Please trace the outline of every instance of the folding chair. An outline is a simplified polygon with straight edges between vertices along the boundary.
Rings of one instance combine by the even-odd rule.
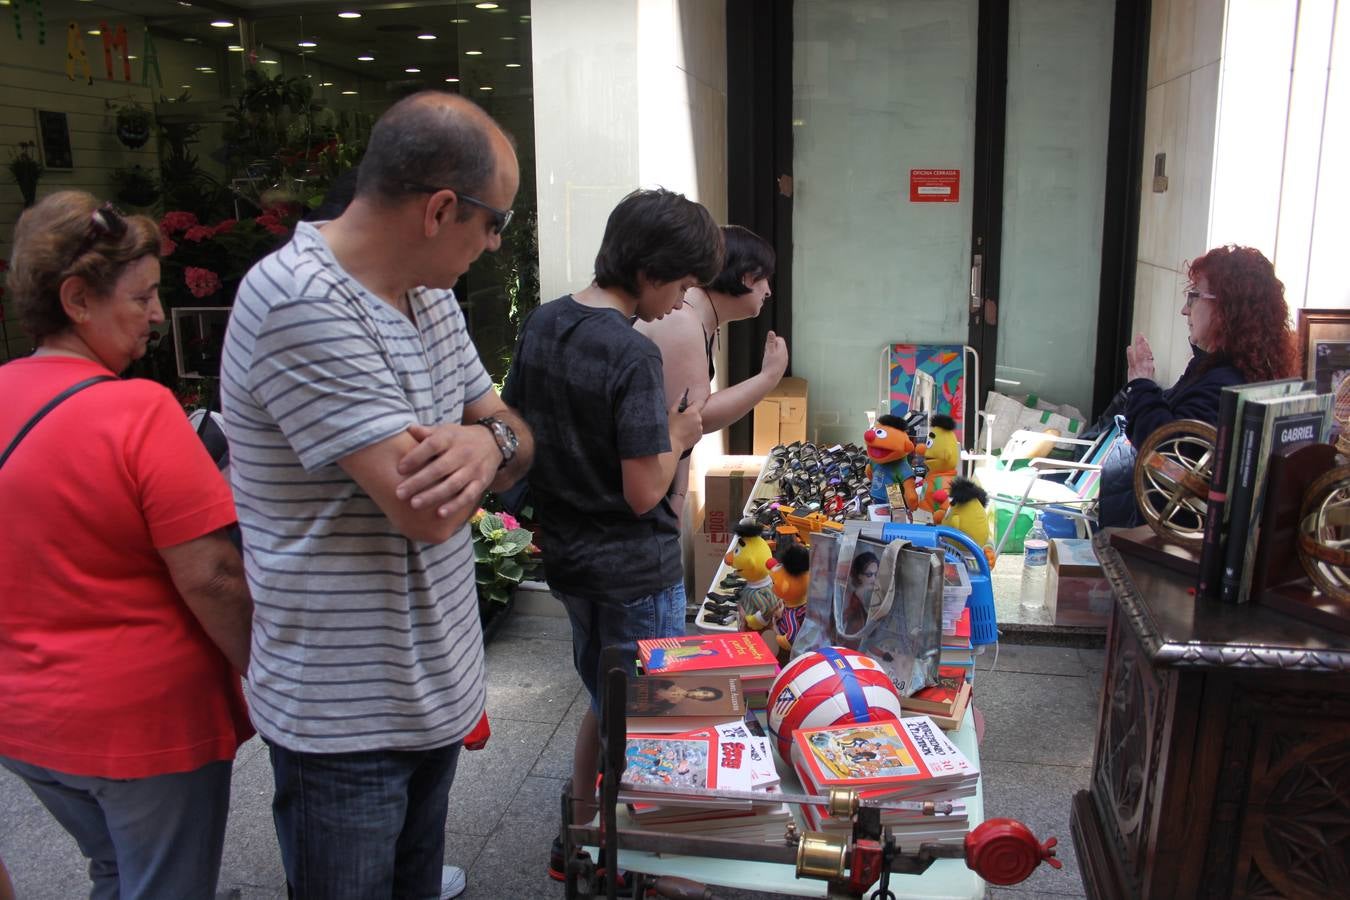
[[[1091,533],[1096,527],[1096,505],[1103,461],[1119,442],[1128,440],[1118,425],[1114,425],[1092,441],[1021,430],[1015,432],[1005,445],[1001,459],[993,457],[994,465],[980,468],[976,474],[992,501],[1013,505],[1012,515],[997,544],[994,554],[999,555],[1014,532],[1019,515],[1024,508],[1050,511],[1080,521],[1080,533]],[[1084,448],[1082,455],[1077,461],[1041,458],[1021,459],[1028,444],[1044,442]],[[1049,479],[1049,475],[1068,475],[1063,481]]]
[[[972,347],[956,344],[889,343],[883,348],[880,355],[878,413],[903,416],[912,409],[951,416],[957,424],[957,432],[965,445],[971,430],[965,427],[978,417],[979,355]],[[976,403],[970,403],[968,386],[973,386]]]

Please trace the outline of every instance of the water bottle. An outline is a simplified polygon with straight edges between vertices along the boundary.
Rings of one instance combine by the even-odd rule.
[[[1049,540],[1043,526],[1041,513],[1037,511],[1033,526],[1024,540],[1024,556],[1020,602],[1022,609],[1035,612],[1044,608],[1048,565]]]

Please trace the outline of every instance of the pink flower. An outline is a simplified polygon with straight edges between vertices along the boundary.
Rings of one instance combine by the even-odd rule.
[[[165,257],[172,255],[177,248],[177,244],[163,232],[161,232],[160,241],[160,256]]]
[[[286,236],[290,233],[289,229],[273,220],[274,221],[263,222],[260,218],[259,221],[267,231],[276,236]]]
[[[508,530],[516,529],[520,527],[518,520],[510,514],[505,512],[499,514],[504,527]]]
[[[215,233],[214,229],[208,226],[196,225],[187,229],[184,234],[184,239],[196,242],[200,242],[212,238]]]
[[[195,297],[204,298],[211,296],[221,289],[222,285],[218,274],[207,269],[196,267],[185,267],[185,280],[190,291]]]
[[[238,221],[232,218],[223,220],[214,226],[214,234],[219,235],[231,232]]]
[[[200,223],[194,213],[186,211],[172,211],[165,213],[160,223],[160,230],[167,234],[183,231]]]

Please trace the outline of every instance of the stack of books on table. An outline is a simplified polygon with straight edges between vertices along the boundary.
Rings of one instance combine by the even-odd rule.
[[[746,704],[752,708],[764,708],[769,689],[779,670],[776,655],[757,632],[736,632],[727,634],[695,635],[638,641],[638,650],[643,672],[648,675],[702,673],[714,672],[739,676]]]
[[[620,782],[620,800],[627,803],[632,824],[638,829],[697,834],[723,838],[766,842],[781,841],[791,814],[786,804],[774,798],[780,784],[767,737],[756,735],[745,721],[730,721],[711,727],[673,734],[645,734],[630,730],[627,737],[625,770]],[[720,798],[709,793],[720,790],[760,794],[764,799]]]
[[[903,715],[927,715],[944,730],[951,731],[960,727],[970,700],[972,690],[965,667],[944,665],[939,667],[938,685],[922,688],[912,696],[900,698]]]
[[[882,824],[891,828],[903,850],[911,850],[923,843],[962,843],[970,825],[965,798],[975,795],[980,772],[927,716],[896,720],[798,730],[794,735],[792,755],[794,767],[807,791],[822,795],[831,788],[854,788],[862,799],[889,801],[929,801],[952,804],[950,811],[932,814],[908,810],[884,810],[881,815]],[[823,806],[806,806],[803,810],[811,830],[850,831],[850,821],[831,817]]]
[[[941,667],[959,667],[966,670],[968,682],[973,681],[975,652],[971,641],[971,611],[966,607],[952,623],[949,629],[945,624],[941,637],[940,662]]]
[[[948,553],[944,562],[943,597],[942,627],[945,632],[952,630],[965,609],[972,589],[969,574],[964,561],[956,553]]]

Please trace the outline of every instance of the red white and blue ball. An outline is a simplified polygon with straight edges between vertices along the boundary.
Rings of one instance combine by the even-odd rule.
[[[799,729],[900,719],[901,714],[900,698],[891,680],[879,663],[867,656],[854,650],[837,647],[825,647],[793,659],[779,674],[771,686],[768,698],[768,723],[783,759],[788,760],[794,732]]]

